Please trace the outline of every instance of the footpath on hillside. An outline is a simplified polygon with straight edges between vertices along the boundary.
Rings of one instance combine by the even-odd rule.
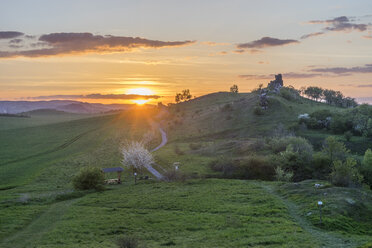
[[[355,243],[348,239],[343,238],[342,236],[319,229],[315,227],[302,215],[300,210],[298,206],[280,195],[270,186],[266,184],[262,183],[257,183],[256,185],[264,189],[264,190],[280,200],[287,208],[290,215],[300,227],[314,237],[314,239],[318,241],[321,247],[328,248],[347,248],[356,247]]]

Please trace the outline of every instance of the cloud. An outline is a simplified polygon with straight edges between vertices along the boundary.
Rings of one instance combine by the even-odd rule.
[[[23,35],[25,34],[20,32],[14,31],[0,31],[0,39],[12,39]]]
[[[321,76],[321,74],[317,73],[301,73],[290,72],[286,73],[282,73],[283,79],[296,79],[307,78],[311,78],[319,76]],[[275,75],[276,74],[260,75],[249,74],[247,75],[239,75],[240,78],[243,78],[249,80],[256,80],[269,79],[273,79]]]
[[[291,39],[280,39],[269,37],[263,37],[261,39],[246,43],[241,43],[237,45],[237,49],[253,49],[270,47],[277,46],[281,46],[295,43],[299,43],[299,41]]]
[[[108,99],[123,100],[127,100],[146,99],[144,100],[152,99],[156,99],[161,98],[161,96],[155,95],[145,95],[125,94],[107,94],[93,93],[95,94],[81,95],[53,95],[45,96],[29,97],[26,99],[33,100],[40,100],[61,99]]]
[[[195,41],[165,41],[153,40],[137,37],[130,37],[106,35],[105,36],[99,35],[95,35],[91,33],[52,33],[41,35],[38,40],[38,41],[45,44],[48,47],[37,49],[31,49],[19,51],[0,51],[0,57],[6,58],[23,56],[26,57],[38,57],[51,56],[75,54],[97,53],[127,52],[137,48],[152,48],[175,47],[189,45],[195,43]]]
[[[8,42],[11,44],[18,44],[22,42],[23,40],[18,38],[17,39],[13,39]]]
[[[355,73],[372,73],[372,64],[366,64],[363,66],[349,67],[334,67],[318,68],[312,69],[308,71],[314,72],[323,73],[330,73],[340,75],[347,75]]]
[[[360,98],[356,98],[356,101],[359,103],[363,103],[372,104],[372,97],[358,97]]]
[[[364,84],[362,85],[357,85],[358,88],[372,88],[372,84]]]
[[[230,45],[230,43],[221,43],[210,41],[206,41],[199,43],[203,45],[214,46],[223,46]]]
[[[333,19],[325,20],[316,20],[310,21],[307,23],[312,24],[323,24],[326,26],[324,30],[327,31],[343,31],[348,32],[353,30],[362,32],[367,30],[368,26],[367,24],[361,24],[353,23],[353,20],[352,20],[345,16],[341,16]]]
[[[319,36],[324,34],[324,32],[314,32],[316,33],[312,33],[301,36],[300,40],[301,39],[306,39],[312,37]]]

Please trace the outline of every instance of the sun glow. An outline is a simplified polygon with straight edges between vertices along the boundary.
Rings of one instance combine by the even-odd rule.
[[[140,95],[147,96],[156,94],[150,89],[146,88],[134,88],[127,90],[127,94],[138,95]],[[131,101],[139,105],[142,105],[150,101],[152,99],[136,99]]]

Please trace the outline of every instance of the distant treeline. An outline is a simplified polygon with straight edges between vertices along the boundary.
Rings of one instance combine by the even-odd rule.
[[[0,113],[0,117],[15,117],[26,118],[30,118],[30,116],[22,114],[14,114],[4,113]]]
[[[336,91],[322,88],[314,86],[308,86],[310,87],[305,87],[300,90],[303,95],[307,96],[307,97],[316,101],[322,101],[328,104],[340,107],[348,108],[349,107],[355,107],[358,105],[354,98],[346,97],[339,91]]]

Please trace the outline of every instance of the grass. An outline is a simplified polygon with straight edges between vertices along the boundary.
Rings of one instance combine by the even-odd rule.
[[[183,183],[141,183],[137,185],[130,184],[114,187],[110,190],[100,193],[90,194],[73,203],[51,230],[37,240],[32,240],[37,247],[115,247],[115,240],[122,235],[133,235],[140,238],[147,247],[160,247],[164,246],[183,247],[217,247],[245,247],[249,246],[262,247],[294,246],[299,243],[306,247],[317,247],[310,235],[302,231],[300,227],[290,218],[284,206],[280,201],[251,182],[241,181],[207,179],[209,180],[194,180]],[[21,245],[15,244],[10,241],[2,244],[2,247],[24,247]]]
[[[287,127],[297,122],[297,115],[323,108],[336,109],[320,103],[307,102],[295,103],[277,97],[273,97],[272,108],[262,116],[254,116],[252,108],[257,100],[254,94],[217,93],[178,105],[179,109],[160,120],[167,131],[169,143],[155,153],[158,171],[171,170],[174,162],[180,162],[180,171],[198,178],[181,182],[140,181],[136,186],[129,172],[125,169],[122,185],[108,186],[105,192],[83,192],[73,191],[71,183],[73,177],[83,166],[110,167],[121,166],[120,143],[127,139],[140,139],[152,126],[148,118],[157,115],[155,110],[138,109],[117,114],[74,119],[54,117],[59,120],[50,124],[41,120],[31,124],[26,123],[28,118],[17,118],[21,123],[13,128],[5,128],[9,124],[0,123],[0,247],[117,247],[117,240],[121,237],[137,237],[140,243],[148,247],[296,247],[321,247],[334,241],[333,247],[354,247],[371,241],[371,194],[368,190],[335,188],[328,186],[315,192],[311,181],[298,184],[289,184],[221,179],[202,179],[214,175],[207,164],[221,155],[243,157],[250,154],[249,146],[271,132],[281,122]],[[318,226],[315,203],[319,198],[325,202],[324,215],[324,226]],[[160,136],[156,134],[154,142],[150,143],[150,148],[158,145]],[[308,132],[308,135],[323,137],[328,134]],[[174,120],[180,125],[174,127]],[[350,243],[341,243],[347,239]]]

